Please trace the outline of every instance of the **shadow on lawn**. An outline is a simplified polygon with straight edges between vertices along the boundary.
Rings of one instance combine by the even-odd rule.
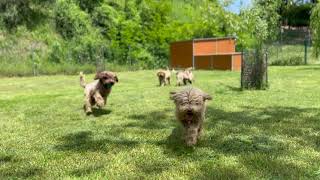
[[[11,168],[1,169],[0,172],[0,179],[23,179],[30,178],[41,175],[43,172],[44,171],[40,168],[32,167],[26,167],[22,169],[20,168],[22,167],[13,167]]]
[[[319,149],[319,145],[315,144],[315,139],[304,133],[304,129],[308,128],[315,132],[319,131],[320,127],[319,123],[320,119],[319,114],[320,110],[315,108],[307,108],[285,107],[275,106],[277,107],[256,108],[252,107],[244,107],[242,111],[236,112],[225,112],[224,110],[208,107],[206,125],[208,129],[215,128],[218,124],[220,129],[225,132],[217,132],[206,139],[204,143],[224,153],[229,153],[236,154],[241,153],[256,152],[271,153],[284,151],[288,148],[288,144],[278,138],[281,136],[287,136],[291,138],[296,138],[297,142],[302,145],[306,143],[312,144]]]
[[[182,127],[175,128],[165,142],[159,145],[165,145],[164,153],[170,156],[198,161],[201,165],[202,172],[199,174],[205,178],[224,179],[228,177],[234,179],[247,177],[254,172],[261,172],[261,175],[270,175],[270,177],[290,177],[294,178],[309,175],[312,168],[311,161],[315,162],[320,161],[320,157],[316,157],[312,160],[303,160],[307,166],[300,166],[301,160],[291,162],[282,160],[290,156],[295,156],[296,150],[307,147],[316,151],[320,151],[320,136],[318,132],[320,131],[320,109],[316,108],[309,108],[287,107],[276,106],[274,107],[259,108],[251,107],[243,107],[241,111],[235,112],[228,112],[219,108],[208,107],[207,111],[204,131],[205,135],[201,137],[197,145],[193,148],[186,147],[182,139]],[[236,166],[225,162],[215,162],[220,157],[237,157],[238,161],[241,165]],[[239,166],[244,166],[248,172],[241,171]],[[214,163],[210,164],[206,163],[210,158]],[[207,153],[201,153],[200,149],[204,150]],[[220,163],[217,167],[216,163]]]
[[[61,143],[55,146],[54,148],[59,151],[74,151],[78,152],[93,151],[99,151],[106,152],[111,149],[117,149],[115,148],[121,149],[132,148],[138,144],[138,142],[121,138],[118,136],[120,132],[109,132],[107,133],[109,134],[105,135],[105,138],[99,139],[95,139],[93,133],[90,131],[79,131],[81,132],[73,133],[64,136],[59,139]]]
[[[93,108],[92,111],[93,111],[92,114],[94,117],[100,117],[101,116],[110,114],[112,111],[108,109],[107,110],[105,109]]]
[[[239,171],[239,169],[230,167],[227,163],[223,163],[218,167],[211,167],[206,164],[202,166],[204,176],[214,178],[222,178],[230,177],[231,179],[245,177],[255,172],[264,172],[259,175],[274,177],[294,179],[300,177],[312,176],[310,161],[320,161],[319,157],[312,160],[303,160],[295,154],[298,149],[310,148],[316,151],[320,151],[320,136],[316,133],[320,131],[320,109],[314,108],[304,108],[275,106],[275,107],[258,108],[252,107],[244,107],[242,111],[234,112],[228,112],[216,108],[208,107],[206,126],[207,130],[215,130],[199,142],[198,147],[209,148],[215,151],[222,156],[229,157],[237,156],[238,162],[247,168],[247,172]],[[288,156],[293,156],[301,160],[285,161]],[[301,161],[309,165],[305,166],[301,166]],[[210,169],[215,169],[220,171],[210,171]]]
[[[23,163],[23,161],[12,155],[3,154],[1,155],[0,156],[0,165],[4,165],[7,164],[9,165],[5,168],[1,168],[0,171],[0,179],[24,179],[34,177],[40,175],[44,172],[43,169],[36,167],[27,167],[21,163]]]
[[[318,70],[316,71],[320,70],[320,65],[314,65],[310,66],[304,66],[303,68],[299,68],[296,70],[310,70],[308,71],[313,70]]]
[[[91,166],[83,168],[79,168],[75,170],[74,169],[71,173],[71,175],[79,177],[88,175],[95,172],[100,170],[104,168],[104,166],[102,165],[93,165],[95,166]]]
[[[171,121],[169,121],[170,117],[169,115],[172,114],[173,116],[174,112],[174,111],[170,109],[165,109],[161,111],[153,111],[148,113],[142,114],[136,114],[128,116],[129,119],[135,120],[135,122],[128,123],[126,126],[127,127],[137,127],[145,129],[161,129],[168,128],[169,124],[173,122]]]

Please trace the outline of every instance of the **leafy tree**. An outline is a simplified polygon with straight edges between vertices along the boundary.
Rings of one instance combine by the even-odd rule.
[[[311,16],[311,27],[312,31],[313,45],[313,51],[314,55],[318,57],[320,52],[320,5],[319,3],[313,8]]]
[[[78,3],[80,8],[85,11],[89,13],[91,13],[95,8],[99,6],[99,4],[103,1],[101,0],[77,0]]]
[[[66,39],[70,39],[76,36],[84,35],[85,33],[89,32],[89,31],[91,24],[90,18],[88,14],[83,11],[71,0],[58,0],[55,9],[55,18],[56,30]]]
[[[252,9],[254,12],[256,8],[258,10],[254,13],[260,13],[258,14],[260,18],[266,21],[268,30],[267,38],[270,40],[274,40],[277,36],[279,34],[280,24],[280,17],[279,12],[281,5],[281,0],[255,0],[254,2],[254,9]]]
[[[240,45],[244,47],[261,47],[264,42],[268,39],[269,31],[268,26],[268,22],[264,19],[261,17],[261,13],[262,9],[256,8],[252,8],[241,13],[241,26],[237,34],[238,34],[239,38]]]
[[[113,7],[108,4],[105,3],[95,9],[92,16],[93,22],[95,26],[100,27],[102,35],[103,34],[109,40],[116,39],[116,36],[118,32],[118,29],[121,18],[121,13],[120,13]]]
[[[30,29],[31,29],[43,21],[40,21],[44,19],[48,16],[48,12],[47,12],[43,9],[46,9],[52,2],[52,0],[1,0],[0,3],[0,15],[3,22],[5,26],[8,30],[14,30],[17,26],[22,25],[24,25]]]

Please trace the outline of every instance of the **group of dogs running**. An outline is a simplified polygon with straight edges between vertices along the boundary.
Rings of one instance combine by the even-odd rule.
[[[176,74],[176,81],[178,86],[185,85],[187,85],[189,82],[191,85],[194,80],[194,77],[192,71],[192,67],[190,67],[183,70],[177,71],[176,71],[173,69],[172,68],[171,72],[169,68],[165,69],[167,70],[161,69],[157,71],[157,75],[159,80],[159,85],[161,86],[170,85],[170,81],[171,77],[172,74]]]
[[[179,90],[170,92],[170,99],[174,101],[175,106],[176,118],[181,124],[184,128],[183,139],[187,146],[192,146],[196,144],[201,134],[206,110],[206,101],[212,100],[212,96],[197,88],[190,86],[186,86],[188,87]],[[89,115],[93,113],[92,107],[103,108],[107,102],[107,98],[111,92],[112,87],[120,81],[117,76],[114,72],[108,71],[103,71],[97,73],[94,78],[93,82],[86,84],[84,74],[80,71],[80,84],[84,89],[84,103],[83,107],[86,114]],[[162,69],[157,71],[157,76],[159,80],[159,84],[161,88],[161,86],[170,85],[171,74],[176,74],[177,82],[177,86],[192,84],[194,81],[194,77],[192,72],[192,68],[187,68],[183,70],[177,71],[173,69],[170,71],[168,67],[167,69]]]

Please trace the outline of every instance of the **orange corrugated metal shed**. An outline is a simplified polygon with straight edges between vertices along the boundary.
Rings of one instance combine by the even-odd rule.
[[[197,39],[185,41],[180,41],[171,43],[170,48],[170,63],[171,67],[178,68],[183,68],[192,67],[196,69],[210,69],[233,70],[241,70],[241,53],[235,51],[235,47],[236,39],[233,37],[226,37],[224,38],[215,38]]]

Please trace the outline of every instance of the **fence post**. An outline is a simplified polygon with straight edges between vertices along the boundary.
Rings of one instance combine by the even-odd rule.
[[[268,86],[269,85],[268,80],[268,52],[265,53],[265,59],[266,57],[265,61],[266,65],[265,63],[266,67],[265,69],[266,71],[266,85]]]
[[[241,89],[245,88],[243,86],[243,77],[244,63],[244,53],[243,55],[244,52],[242,48],[241,59],[241,77],[240,82],[241,80],[240,84],[241,82]]]
[[[305,38],[304,43],[305,51],[304,56],[305,66],[307,63],[307,44],[308,46],[307,42],[307,38]]]

